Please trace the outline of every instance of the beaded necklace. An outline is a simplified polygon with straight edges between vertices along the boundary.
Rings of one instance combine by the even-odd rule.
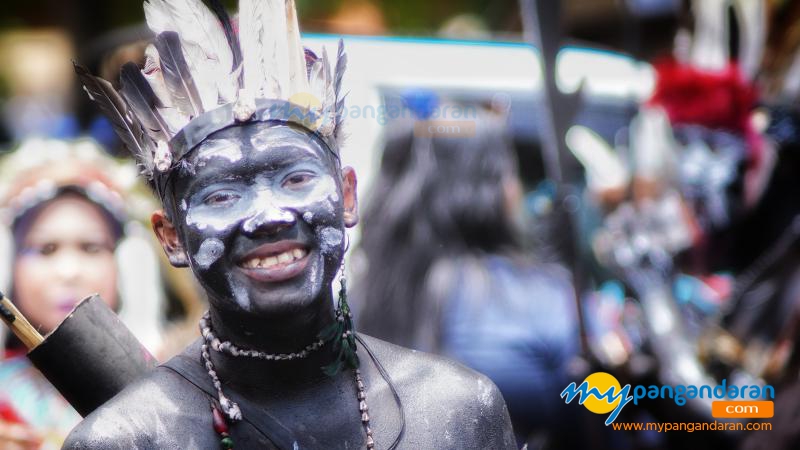
[[[221,411],[214,405],[212,409],[214,430],[221,436],[220,444],[223,449],[230,450],[234,448],[234,443],[229,433],[229,425],[242,420],[242,413],[238,405],[224,394],[222,386],[210,356],[209,349],[235,357],[245,357],[269,361],[283,361],[304,359],[330,342],[338,354],[333,363],[323,368],[323,372],[331,377],[344,368],[352,368],[354,372],[360,418],[366,437],[365,443],[367,450],[373,450],[375,446],[371,427],[366,395],[366,388],[359,369],[359,361],[356,355],[355,335],[352,330],[352,315],[346,300],[346,281],[342,277],[339,295],[339,304],[336,310],[336,321],[320,333],[317,341],[296,352],[288,353],[270,353],[241,348],[228,341],[220,341],[213,332],[209,312],[205,313],[199,323],[200,331],[205,343],[201,347],[201,357],[216,390]]]

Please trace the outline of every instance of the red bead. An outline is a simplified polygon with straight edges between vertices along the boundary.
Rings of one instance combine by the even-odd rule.
[[[215,432],[221,435],[227,435],[229,431],[228,425],[219,409],[214,406],[212,406],[213,423],[213,427]]]

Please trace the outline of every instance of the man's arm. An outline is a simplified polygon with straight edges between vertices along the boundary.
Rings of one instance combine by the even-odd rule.
[[[477,419],[477,424],[475,418],[463,424],[472,429],[468,431],[475,439],[474,443],[466,443],[464,448],[487,449],[499,449],[518,450],[509,414],[504,398],[495,384],[490,379],[480,374],[477,380],[477,395],[470,408]]]

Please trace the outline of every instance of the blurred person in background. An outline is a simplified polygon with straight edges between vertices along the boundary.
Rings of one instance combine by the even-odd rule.
[[[334,34],[373,35],[385,35],[388,30],[383,10],[379,6],[368,0],[355,0],[348,2],[343,2],[324,23],[327,32]]]
[[[359,279],[359,329],[389,341],[420,350],[437,352],[452,357],[492,378],[506,399],[518,440],[523,442],[535,431],[556,430],[568,412],[556,394],[569,383],[568,364],[579,353],[579,338],[573,289],[567,272],[559,267],[533,263],[523,250],[520,237],[523,225],[522,191],[514,150],[507,132],[505,118],[483,109],[476,114],[474,136],[424,136],[416,133],[413,121],[390,126],[378,177],[364,215],[361,250],[366,269]]]
[[[74,48],[69,35],[62,30],[55,28],[40,28],[38,29],[16,29],[0,34],[0,58],[7,63],[0,66],[0,81],[4,90],[3,95],[7,96],[0,107],[0,117],[7,132],[4,140],[19,142],[30,137],[75,138],[79,133],[80,128],[77,117],[73,114],[74,100],[74,76],[70,61],[74,56]]]
[[[21,311],[42,334],[52,331],[84,297],[97,293],[116,311],[151,352],[158,354],[162,340],[163,297],[157,259],[142,227],[130,218],[149,203],[146,192],[137,192],[136,171],[133,165],[119,163],[104,155],[102,150],[90,140],[66,141],[37,139],[28,141],[0,162],[0,203],[3,225],[0,229],[0,289],[14,301]],[[70,429],[80,421],[80,417],[25,357],[26,348],[3,327],[5,340],[3,356],[0,360],[0,448],[59,448]]]

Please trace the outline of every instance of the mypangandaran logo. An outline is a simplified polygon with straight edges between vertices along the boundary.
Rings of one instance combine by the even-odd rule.
[[[772,386],[745,385],[740,387],[733,385],[728,385],[724,378],[718,386],[712,387],[707,385],[699,386],[691,385],[687,386],[681,385],[672,386],[666,385],[659,386],[653,385],[648,386],[638,385],[633,389],[629,383],[623,387],[613,375],[603,372],[596,372],[589,375],[579,386],[574,382],[570,383],[560,394],[567,404],[579,397],[579,403],[595,414],[609,414],[605,422],[606,426],[613,423],[617,418],[625,405],[632,401],[637,406],[639,400],[646,398],[654,399],[661,398],[672,398],[679,407],[685,405],[687,399],[699,398],[732,399],[774,399],[775,394]]]

